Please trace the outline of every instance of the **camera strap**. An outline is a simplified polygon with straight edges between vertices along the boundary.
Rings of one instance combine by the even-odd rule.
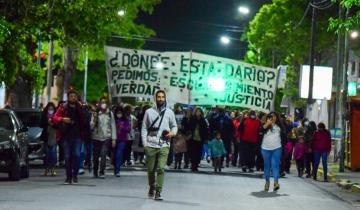
[[[158,128],[160,128],[164,115],[164,114],[166,110],[165,108],[165,110],[161,112],[159,116],[155,119],[148,129],[148,134],[151,128],[152,129],[157,121],[158,121],[159,117],[161,117],[161,118]]]

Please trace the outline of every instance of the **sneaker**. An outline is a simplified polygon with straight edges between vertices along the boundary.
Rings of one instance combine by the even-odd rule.
[[[264,191],[267,192],[269,191],[270,186],[270,182],[268,181],[267,180],[264,187]]]
[[[163,199],[160,192],[156,192],[155,197],[154,199],[158,201],[162,201]]]
[[[52,169],[51,172],[51,176],[53,176],[53,177],[57,175],[56,171],[54,170],[56,169]]]
[[[250,168],[249,171],[249,173],[254,173],[254,169]]]
[[[73,184],[76,184],[74,185],[78,184],[78,179],[79,178],[75,177],[73,179]]]
[[[280,189],[280,186],[278,182],[275,182],[274,185],[274,191],[276,191]]]
[[[99,177],[97,172],[94,171],[93,176],[94,178],[98,178]]]
[[[164,169],[167,170],[171,169],[170,168],[168,165],[165,165]]]
[[[43,175],[46,176],[50,175],[49,174],[49,169],[46,169]]]
[[[99,178],[104,179],[105,179],[105,174],[104,173],[100,173]]]
[[[153,189],[149,189],[148,196],[150,198],[154,198],[155,194],[155,191]]]
[[[70,185],[71,183],[71,179],[69,178],[67,178],[63,184],[66,185]]]
[[[83,175],[85,172],[86,171],[82,168],[80,168],[78,173],[79,175]]]
[[[116,173],[115,175],[116,177],[120,177],[120,173]]]
[[[246,167],[242,167],[242,172],[247,172],[247,168]]]

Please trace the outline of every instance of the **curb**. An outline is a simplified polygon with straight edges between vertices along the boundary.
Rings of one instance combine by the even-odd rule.
[[[328,175],[328,181],[336,181],[336,177],[333,173],[329,172],[328,171],[327,177]],[[322,168],[319,168],[317,174],[318,178],[320,176],[324,177],[323,176],[324,173]]]

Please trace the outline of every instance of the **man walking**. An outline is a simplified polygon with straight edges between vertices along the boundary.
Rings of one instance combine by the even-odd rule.
[[[57,137],[60,142],[63,146],[64,150],[65,163],[66,171],[66,179],[64,184],[78,184],[78,174],[80,162],[80,153],[83,139],[84,135],[84,129],[85,119],[81,105],[78,100],[77,93],[71,89],[68,93],[68,102],[64,103],[60,105],[53,119],[54,123],[58,128],[58,133]]]
[[[146,163],[148,176],[149,188],[148,196],[157,200],[162,200],[161,194],[163,186],[164,178],[164,170],[168,155],[169,151],[170,143],[170,139],[176,135],[177,131],[177,125],[174,113],[171,109],[167,108],[166,97],[165,91],[161,90],[158,90],[155,95],[155,100],[156,104],[154,107],[147,109],[144,116],[142,128],[141,132],[143,144],[145,148],[146,158]]]

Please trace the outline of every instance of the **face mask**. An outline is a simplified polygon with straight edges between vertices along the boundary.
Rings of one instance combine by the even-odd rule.
[[[251,119],[255,119],[257,117],[255,115],[251,115],[250,117]]]
[[[303,123],[305,124],[303,125],[308,126],[309,124],[309,122],[307,121]]]
[[[101,104],[101,109],[106,109],[107,108],[107,104],[103,104],[105,103]]]
[[[52,115],[53,113],[54,115],[54,110],[48,110],[48,114]]]
[[[123,117],[122,116],[122,114],[117,114],[116,116],[119,118]]]

